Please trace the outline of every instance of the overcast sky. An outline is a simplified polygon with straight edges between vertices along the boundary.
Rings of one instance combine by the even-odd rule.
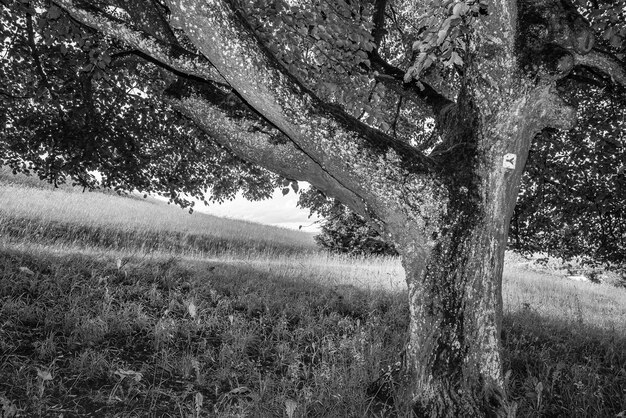
[[[287,195],[283,196],[281,190],[276,190],[272,198],[268,200],[252,202],[248,201],[240,196],[232,201],[227,201],[220,205],[216,203],[212,203],[208,206],[201,204],[197,204],[194,208],[195,211],[211,214],[217,216],[235,219],[241,219],[271,225],[294,229],[298,229],[301,225],[303,231],[314,232],[318,231],[320,225],[313,222],[318,218],[308,218],[309,213],[308,209],[302,209],[297,207],[298,196],[291,190]]]

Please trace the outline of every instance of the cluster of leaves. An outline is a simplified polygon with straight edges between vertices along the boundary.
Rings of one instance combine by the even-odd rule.
[[[422,74],[435,64],[439,63],[445,67],[463,66],[465,55],[472,30],[472,26],[479,15],[487,13],[487,3],[482,0],[457,1],[453,0],[434,0],[429,2],[431,11],[436,9],[437,13],[425,12],[421,37],[413,42],[412,49],[416,55],[415,59],[405,74],[405,82],[415,79],[419,80]]]
[[[371,6],[363,1],[318,1],[289,4],[279,0],[271,2],[254,0],[246,8],[248,19],[253,22],[255,31],[271,52],[290,72],[306,85],[312,87],[318,95],[343,106],[357,116],[361,111],[360,106],[367,94],[360,86],[370,84],[371,80],[363,69],[369,67],[368,53],[374,46],[372,37]]]
[[[410,140],[405,134],[413,129],[406,115],[413,110],[407,102],[403,103],[383,85],[376,81],[371,69],[370,54],[376,48],[394,63],[409,63],[408,57],[411,53],[410,48],[403,48],[404,41],[399,40],[398,33],[408,29],[398,24],[388,30],[395,35],[385,39],[382,45],[377,46],[373,36],[374,26],[372,17],[375,11],[373,2],[365,0],[355,0],[294,2],[254,0],[245,5],[246,16],[252,25],[257,35],[281,64],[324,101],[339,105],[350,114],[371,126],[405,140]]]
[[[616,50],[616,56],[622,60],[626,57],[626,27],[624,23],[626,20],[626,1],[622,0],[603,1],[577,0],[575,2],[581,12],[590,23],[593,30],[597,33],[601,35],[601,39],[607,43]]]
[[[322,226],[320,234],[315,237],[316,242],[323,248],[336,253],[343,253],[353,255],[387,255],[396,256],[398,254],[393,244],[387,241],[366,221],[363,218],[343,206],[344,211],[335,217],[325,221]]]
[[[570,79],[568,90],[576,92],[569,99],[577,102],[580,114],[579,125],[570,132],[547,131],[538,136],[532,147],[511,227],[511,245],[516,249],[527,252],[544,251],[552,255],[565,258],[583,255],[589,261],[614,263],[624,266],[626,262],[626,191],[626,106],[626,96],[623,92],[580,84]]]
[[[15,1],[1,6],[0,37],[3,41],[0,75],[0,105],[5,110],[0,117],[0,164],[9,166],[16,172],[33,173],[56,184],[69,181],[87,188],[102,186],[121,191],[137,190],[141,192],[162,194],[183,207],[193,206],[192,198],[203,199],[207,189],[211,189],[211,198],[217,200],[231,198],[239,189],[249,198],[269,197],[276,178],[262,169],[250,166],[214,142],[159,97],[167,86],[159,69],[140,59],[113,40],[102,37],[72,21],[61,10],[47,2],[19,2]]]

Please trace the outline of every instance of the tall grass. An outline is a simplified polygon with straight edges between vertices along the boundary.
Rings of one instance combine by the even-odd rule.
[[[315,252],[300,235],[241,222],[231,228],[213,217],[189,216],[164,204],[102,195],[54,191],[5,183],[0,192],[0,403],[4,417],[24,416],[179,417],[410,417],[399,374],[408,323],[404,274],[396,258],[351,258]],[[518,404],[518,417],[614,417],[626,409],[626,290],[602,285],[568,282],[564,277],[527,270],[517,262],[505,266],[504,283],[503,359],[510,399]],[[209,244],[203,248],[184,240],[203,235]],[[225,249],[216,245],[216,235],[232,246]],[[265,244],[245,245],[245,239]]]
[[[0,186],[0,235],[20,240],[24,239],[53,244],[70,244],[88,246],[97,246],[117,250],[167,251],[174,253],[189,253],[212,255],[229,253],[244,256],[255,254],[291,254],[317,251],[311,234],[242,221],[230,220],[196,212],[189,214],[176,207],[163,204],[153,199],[121,198],[97,192],[82,193],[64,189],[48,189],[5,183]]]

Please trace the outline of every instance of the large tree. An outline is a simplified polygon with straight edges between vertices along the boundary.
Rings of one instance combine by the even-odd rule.
[[[89,183],[90,170],[104,170],[118,187],[195,192],[220,180],[209,169],[238,166],[231,178],[238,185],[251,184],[256,164],[289,180],[305,180],[375,224],[400,252],[409,288],[410,334],[406,352],[408,390],[417,416],[503,416],[515,414],[505,394],[499,346],[502,312],[501,283],[504,249],[524,167],[534,138],[546,129],[573,129],[577,110],[562,99],[570,85],[563,81],[575,76],[591,84],[624,85],[624,2],[550,0],[446,1],[358,0],[317,1],[205,0],[53,0],[46,2],[3,0],[4,55],[14,72],[3,68],[2,102],[9,110],[4,118],[2,157],[14,167],[42,167],[42,162]],[[146,129],[124,129],[138,123]],[[238,162],[219,160],[228,154]],[[202,140],[185,143],[194,134]],[[185,126],[179,115],[194,123]],[[115,175],[118,164],[123,176]]]

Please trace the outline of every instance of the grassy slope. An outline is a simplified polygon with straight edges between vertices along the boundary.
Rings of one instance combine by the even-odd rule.
[[[178,210],[135,200],[91,194],[51,194],[44,201],[35,189],[13,184],[11,194],[0,191],[0,213],[3,217],[0,255],[0,407],[19,416],[204,416],[288,416],[289,406],[296,406],[294,417],[406,416],[403,402],[390,403],[390,396],[396,393],[397,380],[380,373],[393,368],[402,350],[407,320],[402,271],[396,259],[350,259],[313,253],[308,245],[263,228],[258,232],[244,231],[239,234],[267,244],[228,249],[226,258],[215,245],[209,251],[179,247],[168,253],[166,245],[147,253],[147,231],[160,231],[145,217],[167,226],[162,234],[176,236],[202,235],[210,243],[206,218],[185,216]],[[519,405],[519,417],[611,417],[626,409],[626,291],[606,286],[569,282],[560,277],[531,272],[509,264],[504,275],[504,359],[510,395]],[[40,236],[7,233],[6,221],[37,223]],[[96,237],[118,234],[120,230],[129,232],[125,245],[113,245]],[[45,236],[52,224],[58,227],[59,237]],[[44,204],[57,205],[60,201],[73,203],[51,211]],[[84,210],[85,218],[68,212],[68,208]],[[87,233],[78,240],[76,230],[87,225]],[[133,220],[126,214],[139,211],[143,214]],[[107,215],[125,206],[132,209]],[[153,206],[167,215],[154,215]],[[273,239],[289,243],[277,246]]]
[[[164,204],[156,200],[133,197],[123,198],[104,193],[82,192],[66,187],[55,189],[30,177],[15,177],[5,171],[0,172],[0,235],[20,240],[36,237],[38,242],[57,245],[88,246],[94,245],[116,250],[137,251],[165,251],[169,253],[208,255],[231,253],[240,257],[258,254],[284,254],[316,251],[315,245],[310,234],[243,221],[225,219],[197,212],[191,215],[177,207]]]

